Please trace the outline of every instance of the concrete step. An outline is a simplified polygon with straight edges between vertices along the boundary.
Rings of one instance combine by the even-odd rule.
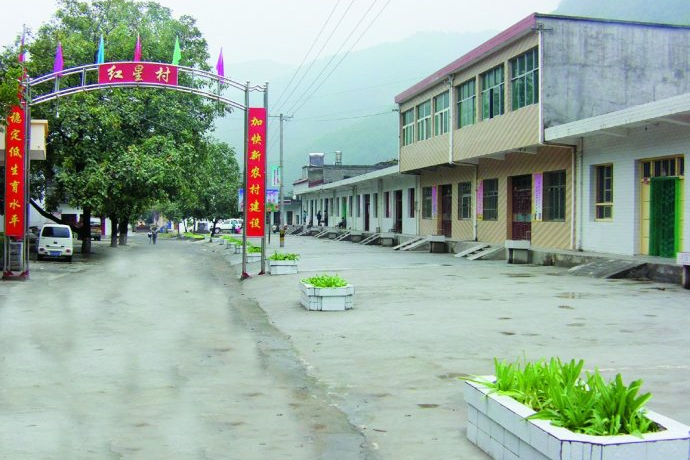
[[[361,241],[360,242],[359,244],[365,245],[372,244],[379,239],[381,235],[378,233],[374,233],[365,239]]]
[[[504,247],[488,247],[480,251],[467,256],[466,259],[469,260],[478,260],[504,250]]]
[[[336,237],[334,241],[342,241],[344,240],[351,235],[351,232],[347,231],[345,232],[337,237]]]
[[[429,242],[431,238],[425,237],[418,237],[397,246],[393,247],[393,250],[407,251],[418,247]]]
[[[465,257],[489,247],[489,244],[484,243],[480,243],[470,248],[455,254],[454,257]]]
[[[568,270],[569,274],[580,276],[586,276],[596,278],[620,278],[625,277],[628,273],[641,267],[647,264],[637,261],[609,259],[599,259],[588,263],[576,266]]]

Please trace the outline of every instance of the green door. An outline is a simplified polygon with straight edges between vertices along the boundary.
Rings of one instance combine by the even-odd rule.
[[[657,177],[651,179],[650,200],[650,240],[649,255],[655,256],[668,257],[676,257],[676,184],[679,178],[671,177]]]

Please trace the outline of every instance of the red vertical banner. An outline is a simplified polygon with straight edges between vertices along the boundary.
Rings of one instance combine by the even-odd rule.
[[[265,188],[266,162],[266,108],[248,108],[248,140],[246,166],[245,202],[247,219],[246,226],[246,237],[263,237],[265,233],[265,199],[266,193]]]
[[[5,179],[5,236],[24,237],[25,201],[24,187],[25,179],[25,112],[20,106],[14,106],[9,114],[6,130]]]

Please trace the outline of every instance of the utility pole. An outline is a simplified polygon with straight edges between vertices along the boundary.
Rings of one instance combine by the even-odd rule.
[[[283,139],[283,123],[284,121],[292,118],[292,116],[288,116],[281,113],[279,116],[280,128],[280,141],[279,164],[279,202],[280,228],[281,236],[284,235],[283,231],[285,224],[284,195],[284,175],[283,154],[284,150],[283,148],[284,144]],[[284,237],[280,237],[280,247],[284,247]]]

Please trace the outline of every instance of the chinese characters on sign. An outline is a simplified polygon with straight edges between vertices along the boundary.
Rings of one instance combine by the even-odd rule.
[[[543,221],[543,173],[534,173],[533,176],[534,198],[533,203],[533,221]]]
[[[477,220],[483,220],[483,181],[479,180],[476,192],[476,208]]]
[[[13,237],[24,237],[25,204],[24,186],[25,170],[25,112],[20,106],[14,106],[9,114],[6,130],[5,193],[5,235]]]
[[[99,65],[99,84],[129,84],[133,83],[171,85],[176,86],[178,83],[178,66],[162,63],[132,62],[111,62]]]
[[[248,138],[246,168],[246,189],[248,192],[246,197],[246,237],[263,237],[265,232],[265,191],[266,157],[266,108],[248,108]]]

